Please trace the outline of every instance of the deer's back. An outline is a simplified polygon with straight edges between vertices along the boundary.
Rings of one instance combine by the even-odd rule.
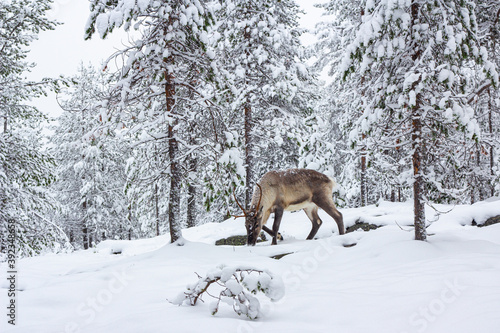
[[[312,201],[314,196],[322,195],[326,194],[331,195],[333,187],[333,181],[327,176],[314,170],[304,169],[287,169],[289,170],[271,171],[266,173],[259,182],[263,189],[263,195],[262,199],[265,206],[283,206],[287,210],[298,210],[313,205]]]

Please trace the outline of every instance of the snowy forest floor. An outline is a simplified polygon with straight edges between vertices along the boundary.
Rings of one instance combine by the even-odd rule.
[[[428,242],[413,241],[411,203],[382,203],[362,208],[341,209],[347,227],[359,220],[384,226],[368,232],[356,231],[339,237],[335,222],[322,211],[320,215],[324,222],[314,241],[304,240],[310,230],[310,223],[303,211],[284,215],[280,231],[285,239],[276,246],[271,246],[269,241],[252,246],[214,246],[217,239],[245,233],[243,218],[183,230],[184,246],[169,244],[168,236],[132,241],[104,241],[94,249],[66,254],[52,254],[18,260],[17,326],[8,325],[4,317],[1,324],[3,332],[296,332],[497,332],[500,325],[500,224],[481,228],[470,225],[473,220],[480,225],[488,218],[500,214],[499,198],[471,205],[450,206],[436,205],[437,210],[448,213],[435,217],[436,211],[427,206],[427,217],[430,221]],[[238,317],[230,305],[222,304],[217,314],[212,316],[209,309],[210,297],[194,306],[176,306],[167,301],[185,290],[186,285],[198,281],[196,273],[203,275],[221,264],[252,266],[270,271],[284,280],[285,296],[276,303],[259,296],[264,315],[256,320]],[[2,278],[0,285],[3,310],[8,288],[6,278]],[[280,254],[289,254],[278,260],[270,257]],[[4,273],[7,266],[2,262],[1,268]]]

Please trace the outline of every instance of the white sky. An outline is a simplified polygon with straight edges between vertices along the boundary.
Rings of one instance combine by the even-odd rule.
[[[71,76],[76,73],[80,64],[88,65],[89,63],[99,68],[100,64],[124,44],[127,44],[128,37],[121,28],[102,41],[96,33],[90,41],[83,40],[85,26],[89,13],[89,0],[54,0],[53,8],[49,13],[48,17],[64,24],[58,26],[52,31],[45,31],[40,34],[38,40],[32,43],[31,51],[28,56],[28,61],[38,64],[29,75],[29,79],[36,80],[46,77]],[[319,20],[322,11],[314,7],[314,3],[322,2],[326,0],[296,0],[307,14],[301,18],[300,23],[304,28],[312,29]],[[32,102],[44,112],[52,116],[60,115],[61,111],[57,103],[55,94],[51,93],[46,97]],[[310,43],[312,36],[303,35],[303,43]]]

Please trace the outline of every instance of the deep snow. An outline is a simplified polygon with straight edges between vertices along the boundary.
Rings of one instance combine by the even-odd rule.
[[[436,218],[434,210],[427,206],[427,216],[430,222],[428,242],[413,241],[411,204],[382,202],[377,206],[354,209],[341,209],[347,227],[358,220],[380,224],[385,226],[368,232],[359,231],[339,236],[334,221],[322,212],[323,225],[317,234],[318,240],[305,241],[311,224],[303,212],[285,213],[280,231],[286,239],[276,246],[271,246],[269,240],[254,247],[214,246],[214,240],[246,232],[242,219],[229,220],[219,224],[208,224],[183,231],[184,245],[168,244],[168,236],[136,241],[105,241],[94,249],[66,254],[53,254],[18,260],[17,326],[8,325],[3,313],[2,332],[274,332],[497,332],[500,325],[500,224],[482,228],[470,226],[472,220],[480,224],[489,217],[500,214],[500,201],[495,199],[473,205],[434,207],[443,212],[451,211]],[[221,264],[259,267],[281,277],[285,286],[285,296],[273,303],[264,296],[259,296],[265,315],[254,321],[238,316],[229,305],[222,304],[215,317],[210,314],[210,300],[193,306],[177,306],[168,302],[199,278],[195,273],[203,275]],[[1,290],[2,308],[6,311],[8,281],[2,277]],[[275,254],[292,253],[279,260],[269,258]],[[2,276],[5,276],[6,264],[2,263]],[[355,243],[354,247],[343,247]]]

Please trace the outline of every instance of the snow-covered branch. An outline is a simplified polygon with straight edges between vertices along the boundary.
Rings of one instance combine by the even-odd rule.
[[[210,309],[213,316],[217,313],[221,302],[230,304],[238,315],[244,315],[251,319],[256,319],[262,315],[259,299],[255,296],[258,292],[262,293],[273,301],[281,299],[284,295],[284,285],[282,280],[267,270],[262,270],[250,267],[236,266],[238,267],[228,267],[221,265],[214,270],[209,272],[203,277],[197,274],[199,279],[196,283],[187,286],[186,291],[180,294],[170,302],[176,305],[188,305],[195,306],[198,300],[204,301],[202,298],[205,293],[215,300],[210,305]],[[208,292],[210,287],[211,293]]]

